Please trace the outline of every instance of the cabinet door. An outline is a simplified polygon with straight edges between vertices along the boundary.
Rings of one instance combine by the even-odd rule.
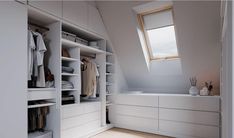
[[[1,32],[0,43],[1,43],[0,50],[0,56],[1,54],[0,63],[1,68],[0,75],[0,85],[1,89],[0,104],[1,113],[0,122],[0,138],[27,138],[27,76],[27,10],[24,5],[14,1],[1,1],[0,4],[0,28]]]
[[[88,5],[88,28],[89,30],[105,37],[105,27],[103,23],[102,19],[97,8],[92,5]]]
[[[61,18],[62,16],[62,2],[61,0],[59,1],[60,0],[56,1],[49,1],[33,0],[29,0],[28,3],[30,5],[43,11],[51,14]]]
[[[88,10],[87,3],[84,1],[70,1],[64,0],[63,3],[63,19],[69,21],[69,22],[82,27],[87,29],[88,15]]]

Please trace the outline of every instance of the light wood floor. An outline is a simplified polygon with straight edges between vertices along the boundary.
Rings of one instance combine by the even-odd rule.
[[[168,137],[157,135],[146,133],[135,131],[128,130],[124,129],[117,128],[113,128],[111,129],[106,131],[96,135],[97,136],[90,137],[93,138],[170,138]]]

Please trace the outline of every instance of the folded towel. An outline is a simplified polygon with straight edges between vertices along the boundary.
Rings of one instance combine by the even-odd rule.
[[[71,67],[68,67],[62,66],[62,72],[65,73],[73,73],[74,71],[75,70]]]
[[[74,87],[73,83],[68,81],[62,81],[62,89],[73,89]]]

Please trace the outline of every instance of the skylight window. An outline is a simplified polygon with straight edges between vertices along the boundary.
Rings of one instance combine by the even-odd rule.
[[[148,49],[149,54],[151,60],[158,59],[165,59],[178,58],[178,53],[176,39],[175,31],[172,13],[172,8],[171,6],[164,9],[151,12],[149,12],[143,13],[138,15],[141,26],[144,33],[145,38]]]

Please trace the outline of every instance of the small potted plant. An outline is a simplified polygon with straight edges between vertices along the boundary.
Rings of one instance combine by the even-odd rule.
[[[195,96],[199,94],[199,91],[197,87],[196,88],[197,81],[196,77],[191,77],[190,80],[191,88],[190,86],[189,93],[190,95]]]

